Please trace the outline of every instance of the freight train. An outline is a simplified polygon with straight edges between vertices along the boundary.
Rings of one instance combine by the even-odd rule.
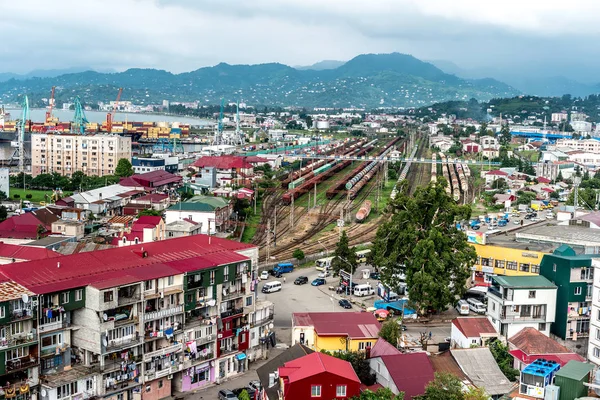
[[[444,154],[440,153],[440,158],[442,165],[442,173],[445,180],[446,180],[448,184],[445,189],[447,195],[451,196],[452,194],[452,183],[450,177],[449,177],[447,160],[446,156]]]
[[[433,153],[432,156],[431,175],[431,182],[436,182],[437,180],[437,168],[436,157],[436,153]]]
[[[372,204],[370,200],[366,200],[361,206],[355,217],[357,223],[362,223],[367,218],[370,213]]]
[[[326,197],[331,200],[341,191],[343,191],[346,183],[354,176],[367,166],[367,162],[361,162],[353,171],[346,175],[340,180],[336,182],[328,189],[326,193]],[[367,153],[373,149],[372,145],[368,144],[356,155],[359,157]]]

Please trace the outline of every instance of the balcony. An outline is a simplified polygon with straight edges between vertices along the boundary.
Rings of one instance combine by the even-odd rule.
[[[256,320],[255,321],[250,323],[250,325],[252,328],[263,325],[272,321],[273,321],[274,317],[274,314],[270,314],[269,316]]]
[[[142,339],[136,336],[130,336],[116,339],[108,340],[108,343],[106,347],[107,352],[112,352],[131,347],[133,347],[142,343]]]
[[[12,309],[12,307],[10,307],[9,312],[11,321],[15,321],[24,320],[32,317],[33,315],[32,310],[28,308],[22,309]]]
[[[182,304],[177,306],[161,310],[146,312],[144,315],[144,322],[150,321],[162,318],[169,317],[174,315],[183,313],[183,308]]]
[[[184,366],[180,363],[175,363],[175,365],[171,365],[170,367],[164,368],[160,370],[152,369],[145,371],[145,378],[146,382],[156,379],[168,376],[177,372]]]
[[[32,367],[38,365],[38,360],[34,357],[26,356],[28,357],[24,357],[16,359],[6,361],[6,371],[11,372]]]
[[[230,347],[222,348],[221,347],[220,352],[221,356],[230,354],[238,351],[238,346],[236,345],[231,345]]]
[[[246,292],[245,290],[246,289],[242,287],[241,289],[233,292],[228,292],[228,294],[227,295],[223,295],[222,298],[223,301],[229,300],[237,298],[244,296]]]
[[[510,315],[500,315],[500,319],[502,323],[517,322],[527,322],[531,321],[536,322],[546,322],[546,314],[532,315],[508,314]]]
[[[159,357],[167,354],[180,352],[184,349],[182,343],[179,343],[174,345],[162,348],[155,351],[145,353],[144,356],[144,361],[146,362],[150,361],[153,357]]]
[[[241,308],[234,308],[221,312],[221,318],[225,318],[243,314],[243,307]]]
[[[212,334],[213,335],[209,335],[196,339],[196,342],[199,347],[200,346],[209,343],[214,342],[216,338],[216,335]]]
[[[62,321],[58,321],[40,325],[39,328],[40,333],[45,333],[56,330],[68,328],[71,325],[65,320],[60,320]]]
[[[502,300],[504,300],[503,294],[498,290],[495,288],[491,286],[490,286],[487,293],[495,296]]]
[[[52,355],[59,355],[64,353],[70,347],[66,344],[62,344],[62,345],[52,347],[44,349],[41,350],[40,354],[42,357]]]
[[[119,306],[123,306],[136,303],[141,301],[141,295],[139,294],[135,294],[131,296],[123,296],[119,295],[118,298],[118,304]]]
[[[17,334],[12,336],[11,339],[1,338],[0,341],[0,349],[31,344],[37,342],[37,336],[32,333],[24,333],[22,334]]]
[[[117,392],[132,388],[140,385],[140,383],[133,380],[117,380],[115,378],[113,383],[105,386],[105,396],[109,396]],[[107,377],[104,381],[106,382]]]
[[[122,368],[123,364],[122,363],[123,361],[120,357],[115,360],[105,360],[104,366],[99,364],[100,363],[95,363],[90,366],[90,373],[95,372],[95,373],[102,372],[109,372],[119,370]],[[138,363],[142,361],[142,356],[135,356],[129,359],[127,363]]]

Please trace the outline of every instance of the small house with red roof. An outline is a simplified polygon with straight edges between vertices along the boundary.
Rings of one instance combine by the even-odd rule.
[[[371,357],[369,360],[371,371],[375,374],[377,383],[389,389],[396,395],[404,391],[406,399],[412,399],[417,396],[424,394],[426,386],[434,379],[434,370],[431,362],[425,352],[416,352],[391,355],[383,355],[376,357]]]
[[[509,353],[513,356],[515,368],[521,370],[523,369],[538,359],[544,359],[556,362],[562,366],[566,365],[569,361],[574,360],[584,362],[584,358],[570,350],[556,341],[540,332],[534,328],[529,327],[524,329],[508,339],[509,347]]]
[[[461,141],[461,143],[463,152],[468,153],[478,153],[482,150],[480,149],[482,148],[480,144],[470,139],[465,139]]]
[[[216,180],[218,185],[223,186],[235,184],[242,185],[254,174],[254,165],[259,161],[257,157],[252,158],[245,156],[224,155],[222,156],[204,156],[195,161],[191,166],[199,170],[211,167],[216,170]]]
[[[122,178],[119,183],[120,185],[128,187],[143,187],[148,191],[160,191],[175,187],[180,185],[184,177],[173,174],[164,170],[158,170],[140,174],[136,174],[126,178]]]
[[[503,179],[507,180],[509,175],[508,173],[500,170],[493,170],[486,173],[485,174],[486,185],[489,185],[498,179]]]
[[[113,245],[118,246],[127,246],[163,240],[166,238],[166,228],[164,220],[159,216],[142,216],[133,223],[129,232],[125,232],[121,235],[113,238]]]
[[[170,199],[167,194],[157,193],[153,193],[132,199],[128,206],[133,204],[136,205],[142,205],[146,209],[153,209],[159,211],[166,209],[170,204]]]
[[[451,344],[456,347],[461,348],[469,348],[474,345],[477,346],[486,346],[490,340],[499,336],[494,327],[486,317],[482,316],[476,317],[458,317],[453,320],[451,326]]]
[[[59,220],[58,216],[42,210],[28,212],[24,214],[12,216],[1,222],[0,223],[0,238],[11,239],[24,239],[35,240],[47,235],[52,231],[52,223]]]
[[[360,394],[360,381],[352,366],[349,362],[319,352],[315,352],[294,360],[285,363],[282,367],[277,368],[280,382],[280,399],[287,400],[304,400],[310,398],[335,399],[349,399]]]

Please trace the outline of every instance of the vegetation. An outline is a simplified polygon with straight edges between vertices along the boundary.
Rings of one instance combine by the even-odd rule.
[[[381,388],[374,392],[367,390],[363,391],[359,396],[356,396],[350,399],[353,400],[404,400],[404,392],[400,392],[398,395],[394,395],[394,393],[388,388]]]
[[[120,158],[115,169],[115,175],[118,177],[128,177],[134,174],[134,171],[132,165],[130,161],[124,158],[121,159]]]
[[[142,216],[161,216],[162,218],[162,212],[154,209],[143,209],[145,210],[141,210],[138,214],[138,218]]]
[[[442,181],[417,188],[413,196],[409,195],[407,182],[403,183],[394,201],[390,203],[392,215],[390,220],[379,226],[373,246],[373,262],[380,267],[382,281],[391,288],[399,287],[399,275],[404,269],[410,299],[419,312],[431,310],[442,310],[462,296],[466,290],[465,283],[476,258],[475,250],[467,244],[465,234],[455,228],[456,221],[469,220],[471,213],[471,207],[458,205],[445,192],[446,181]]]
[[[467,392],[463,392],[463,386],[461,380],[457,377],[448,373],[435,373],[435,379],[428,384],[424,395],[415,398],[419,400],[488,400],[489,396],[481,389],[474,388],[470,388]]]
[[[94,189],[119,182],[119,177],[115,176],[105,176],[101,177],[95,176],[86,176],[82,171],[76,171],[71,178],[56,173],[48,174],[43,174],[37,175],[34,179],[31,175],[20,173],[9,178],[11,189],[13,193],[24,188],[29,189],[33,189],[34,200],[35,202],[35,190],[43,190],[51,195],[52,193],[46,191],[57,189],[69,191],[82,191]],[[47,200],[51,200],[42,198],[40,201]]]
[[[396,347],[398,346],[398,342],[400,335],[400,326],[396,319],[390,319],[383,323],[379,332],[379,336],[385,340],[389,343]]]
[[[364,352],[350,351],[342,351],[330,352],[323,350],[321,352],[328,355],[341,359],[345,361],[350,362],[353,368],[361,382],[367,386],[370,386],[376,383],[376,379],[375,374],[371,373],[370,364],[366,358]]]
[[[295,249],[292,256],[295,258],[299,261],[303,260],[305,258],[305,254],[304,253],[301,249],[297,248],[298,249]]]
[[[351,269],[352,272],[354,272],[356,268],[357,264],[356,259],[356,249],[349,247],[349,238],[344,230],[333,254],[334,258],[331,263],[331,266],[333,273],[339,275],[340,270],[346,270]]]
[[[0,205],[0,221],[4,221],[8,216],[8,212],[6,207],[2,205],[1,207]]]
[[[242,390],[238,396],[238,399],[241,400],[251,400],[251,399],[246,389]]]
[[[489,344],[489,348],[495,360],[502,372],[511,382],[515,382],[519,376],[519,371],[513,368],[513,358],[508,351],[508,347],[498,340],[496,340]]]

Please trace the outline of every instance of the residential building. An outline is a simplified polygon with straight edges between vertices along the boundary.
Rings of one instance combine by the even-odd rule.
[[[119,215],[124,207],[131,201],[131,199],[144,193],[144,189],[142,185],[135,187],[130,187],[119,184],[115,184],[96,189],[90,190],[85,192],[75,193],[70,196],[61,199],[56,202],[57,205],[77,208],[82,209],[95,215]]]
[[[492,280],[492,284],[488,289],[488,295],[487,316],[501,336],[510,337],[527,327],[532,327],[549,336],[550,324],[554,322],[556,311],[556,296],[557,286],[542,276],[494,276]]]
[[[405,398],[411,399],[424,394],[427,385],[434,380],[434,372],[432,364],[425,352],[417,352],[392,355],[384,355],[370,358],[369,362],[372,373],[375,374],[377,383],[397,394],[404,392]]]
[[[133,223],[129,232],[125,232],[120,236],[115,237],[113,240],[113,245],[124,246],[136,245],[142,243],[147,243],[166,239],[166,228],[164,220],[159,216],[142,216]]]
[[[485,347],[480,348],[460,349],[454,349],[450,350],[452,357],[469,380],[475,387],[482,388],[486,394],[495,398],[499,398],[511,391],[513,385],[501,371],[489,348]]]
[[[142,206],[146,209],[153,209],[159,211],[166,209],[170,204],[170,197],[166,194],[157,193],[153,193],[144,196],[135,198],[131,200],[128,206],[133,204]]]
[[[193,221],[186,219],[181,220],[177,220],[165,225],[165,229],[166,237],[170,238],[200,234],[201,232],[202,225]]]
[[[85,223],[82,221],[62,220],[58,220],[53,222],[51,226],[51,232],[54,234],[59,234],[65,236],[69,236],[74,237],[78,240],[80,240],[84,237],[85,231]]]
[[[481,155],[485,158],[491,160],[499,157],[500,153],[498,148],[492,148],[486,147],[481,150]]]
[[[214,168],[216,171],[216,181],[219,186],[228,186],[241,185],[246,182],[248,177],[253,175],[253,164],[248,161],[247,157],[227,155],[228,156],[204,156],[195,161],[192,166],[200,170],[210,167]]]
[[[292,361],[298,359],[314,352],[314,351],[307,347],[300,344],[296,344],[275,357],[271,358],[267,362],[257,369],[257,374],[261,383],[261,391],[259,397],[260,400],[279,400],[279,393],[281,389],[280,382],[277,376],[279,367],[283,367],[286,362]]]
[[[5,193],[5,194],[9,199],[11,198],[10,194],[9,175],[10,170],[7,168],[0,168],[0,191]]]
[[[171,157],[160,158],[156,157],[133,157],[131,161],[133,169],[136,174],[161,170],[164,170],[173,174],[178,172],[178,157]]]
[[[353,368],[349,362],[319,352],[315,352],[294,360],[286,362],[283,366],[278,368],[278,375],[280,382],[280,399],[287,400],[302,400],[315,397],[327,399],[349,399],[360,394],[360,381]]]
[[[575,353],[551,338],[540,332],[535,328],[525,328],[513,336],[508,338],[509,352],[514,357],[514,369],[522,370],[536,360],[541,358],[558,363],[563,366],[572,360],[583,361],[583,357]]]
[[[61,175],[70,176],[76,171],[80,171],[89,176],[99,176],[114,175],[119,159],[131,160],[131,138],[126,136],[103,134],[77,135],[79,134],[32,133],[31,142],[32,177],[45,173],[57,173]]]
[[[378,357],[386,355],[392,355],[401,354],[400,350],[399,350],[393,345],[388,342],[383,338],[379,338],[370,350],[371,351],[367,351],[367,358],[371,358]]]
[[[574,150],[583,151],[593,153],[600,153],[600,141],[593,139],[586,139],[582,140],[578,139],[558,139],[556,142],[556,147],[566,147],[570,148]]]
[[[482,171],[483,174],[485,174],[484,176],[486,183],[486,185],[491,185],[495,180],[500,179],[508,180],[508,178],[509,174],[503,171],[497,170],[493,170],[486,173]]]
[[[500,148],[500,145],[498,139],[492,136],[483,136],[479,138],[479,141],[483,149],[496,149],[496,150]]]
[[[461,141],[462,147],[462,151],[466,153],[478,153],[480,152],[482,148],[480,144],[474,141],[469,139],[466,139]]]
[[[331,351],[365,351],[373,346],[378,339],[380,324],[373,314],[361,312],[318,312],[314,313],[293,313],[292,320],[292,344],[299,343],[318,351],[324,350]]]
[[[192,179],[192,181],[195,185],[199,186],[208,190],[212,190],[213,188],[217,187],[217,171],[215,167],[204,167],[199,169]]]
[[[136,174],[126,178],[121,178],[119,185],[134,188],[142,187],[145,191],[163,191],[176,188],[181,184],[183,177],[163,170],[154,171],[138,174]]]
[[[600,365],[600,259],[594,258],[592,261],[592,266],[594,269],[593,277],[592,300],[592,305],[590,315],[590,326],[587,358],[596,365]]]
[[[573,249],[566,245],[562,245],[551,254],[544,255],[541,265],[541,274],[557,286],[556,305],[556,313],[555,320],[550,329],[551,333],[562,340],[568,339],[571,345],[574,341],[583,342],[578,338],[588,338],[590,331],[590,319],[592,311],[592,301],[594,274],[594,268],[592,264],[593,255],[577,255]]]
[[[206,233],[210,230],[211,233],[222,232],[228,229],[231,225],[230,218],[233,212],[233,203],[230,199],[226,199],[221,197],[205,196],[196,196],[190,199],[172,206],[167,209],[165,213],[166,224],[176,221],[186,219],[200,224],[202,233]]]
[[[487,346],[491,340],[498,338],[498,334],[494,327],[486,317],[483,316],[479,317],[459,317],[452,320],[451,329],[451,345],[460,348],[467,348],[483,346]]]
[[[561,112],[557,113],[552,113],[551,116],[551,122],[556,123],[558,123],[569,120],[568,119],[568,114],[565,112]]]
[[[441,151],[444,152],[448,152],[450,148],[454,145],[454,141],[452,137],[448,137],[439,135],[441,136],[430,136],[429,139],[429,146],[431,147],[435,147]]]
[[[47,235],[52,231],[52,224],[60,219],[57,216],[43,209],[33,211],[18,215],[12,216],[1,222],[0,223],[0,238],[15,239],[26,239],[30,241],[38,239]]]

